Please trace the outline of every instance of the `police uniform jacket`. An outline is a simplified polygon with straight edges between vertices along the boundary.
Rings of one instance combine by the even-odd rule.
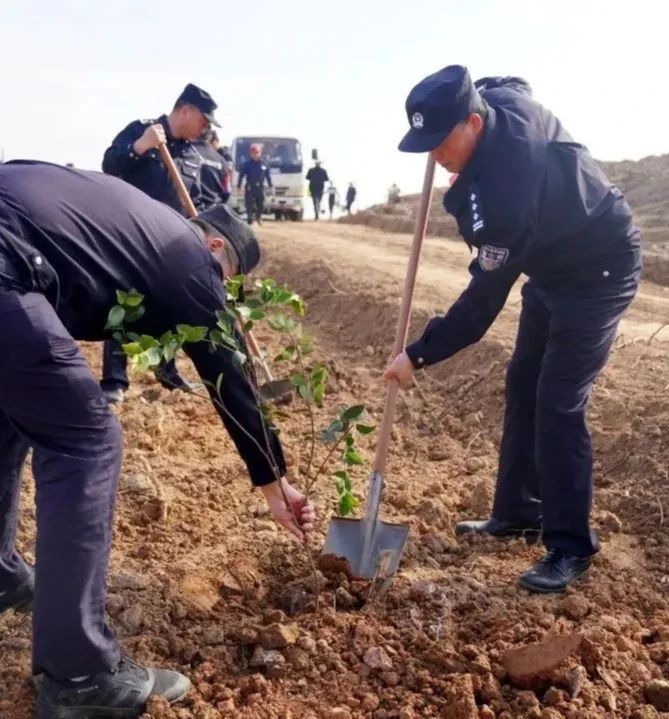
[[[127,327],[133,332],[158,336],[180,324],[216,328],[215,311],[223,308],[226,295],[220,266],[207,249],[196,227],[178,213],[118,179],[100,173],[80,171],[44,163],[17,161],[0,165],[0,253],[6,256],[15,270],[14,285],[19,291],[44,293],[69,333],[77,340],[99,341],[110,337],[104,328],[110,308],[116,303],[116,291],[134,289],[144,295],[145,315]],[[218,347],[213,353],[206,342],[183,345],[202,379],[214,386],[222,373],[221,396],[224,405],[259,446],[266,447],[260,412],[242,371],[234,365],[230,351]],[[259,485],[274,482],[275,476],[252,440],[220,409],[216,408],[246,465],[253,483]],[[281,448],[275,436],[269,432],[271,450],[281,471],[285,471]]]
[[[444,196],[444,207],[456,220],[463,239],[477,253],[470,265],[471,282],[445,316],[430,320],[421,338],[406,349],[416,368],[444,360],[482,338],[502,308],[514,282],[523,273],[540,286],[586,287],[594,283],[613,282],[640,269],[640,238],[629,207],[619,189],[610,183],[584,146],[573,141],[555,116],[532,98],[528,83],[518,78],[485,78],[476,84],[487,105],[484,134],[473,156]]]
[[[263,188],[265,179],[270,188],[273,187],[269,169],[261,160],[256,160],[250,157],[243,165],[238,178],[237,185],[240,189],[245,178],[246,182],[246,188]]]
[[[186,211],[180,200],[176,189],[164,165],[158,149],[152,149],[140,156],[135,153],[133,145],[150,125],[161,124],[165,130],[168,148],[197,210],[205,209],[200,184],[200,172],[201,158],[190,141],[173,137],[170,131],[166,114],[156,119],[134,121],[118,134],[104,154],[102,168],[105,173],[119,177],[141,190],[154,199],[166,204],[185,215]]]

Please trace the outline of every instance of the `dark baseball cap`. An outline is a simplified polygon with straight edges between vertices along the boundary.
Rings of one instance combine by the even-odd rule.
[[[450,133],[456,125],[481,108],[481,99],[473,83],[466,67],[452,64],[425,78],[412,89],[407,98],[405,106],[410,128],[398,146],[401,152],[428,152],[437,147]]]
[[[217,105],[210,94],[190,82],[184,89],[178,98],[176,103],[184,103],[189,104],[199,109],[209,122],[217,127],[222,127],[214,116],[214,112],[217,108]]]
[[[246,274],[256,267],[260,259],[260,247],[258,241],[249,225],[241,220],[227,205],[217,205],[198,214],[196,219],[207,223],[229,240],[239,259],[240,266],[239,270],[241,274]]]

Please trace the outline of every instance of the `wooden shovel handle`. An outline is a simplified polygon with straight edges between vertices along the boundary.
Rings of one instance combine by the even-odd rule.
[[[403,351],[406,344],[417,272],[423,240],[424,240],[431,199],[435,167],[435,160],[429,154],[425,172],[422,191],[404,284],[400,313],[393,349],[393,358]],[[388,387],[383,413],[374,463],[374,470],[383,477],[391,438],[391,432],[394,418],[396,401],[399,388],[397,381],[392,381]]]
[[[162,160],[175,187],[182,203],[189,217],[193,218],[197,216],[197,211],[180,174],[165,142],[159,145],[159,150]],[[269,368],[261,355],[261,351],[253,334],[249,331],[245,335],[247,342],[252,353],[256,356],[267,381],[272,382],[273,378]]]

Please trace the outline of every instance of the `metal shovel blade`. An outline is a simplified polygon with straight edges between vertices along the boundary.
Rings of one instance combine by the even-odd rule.
[[[370,580],[385,578],[397,572],[408,537],[410,527],[406,524],[396,524],[378,520],[378,515],[383,486],[382,476],[375,471],[371,477],[364,518],[358,520],[339,518],[331,520],[322,553],[345,559],[350,567],[352,575]]]
[[[266,402],[272,402],[276,404],[287,404],[292,401],[294,393],[294,387],[289,379],[284,379],[280,380],[273,380],[262,385],[258,388],[258,392],[262,400]]]

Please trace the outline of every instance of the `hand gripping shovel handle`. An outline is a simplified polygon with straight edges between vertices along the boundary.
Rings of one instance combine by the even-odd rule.
[[[177,191],[181,202],[190,218],[196,217],[198,213],[195,207],[184,183],[181,175],[177,168],[166,144],[164,142],[159,145],[159,151],[163,162]],[[246,336],[249,347],[258,360],[262,370],[268,382],[273,382],[273,378],[270,370],[261,355],[259,347],[255,338],[251,332],[247,332]]]
[[[393,349],[393,358],[403,351],[406,344],[417,272],[422,245],[426,229],[431,198],[435,167],[434,159],[429,154],[425,172],[423,186],[413,239],[410,252],[409,261],[405,277],[400,313]],[[397,381],[391,381],[388,387],[381,424],[375,458],[373,467],[376,474],[383,476],[385,468],[390,442],[396,402],[399,387]]]

